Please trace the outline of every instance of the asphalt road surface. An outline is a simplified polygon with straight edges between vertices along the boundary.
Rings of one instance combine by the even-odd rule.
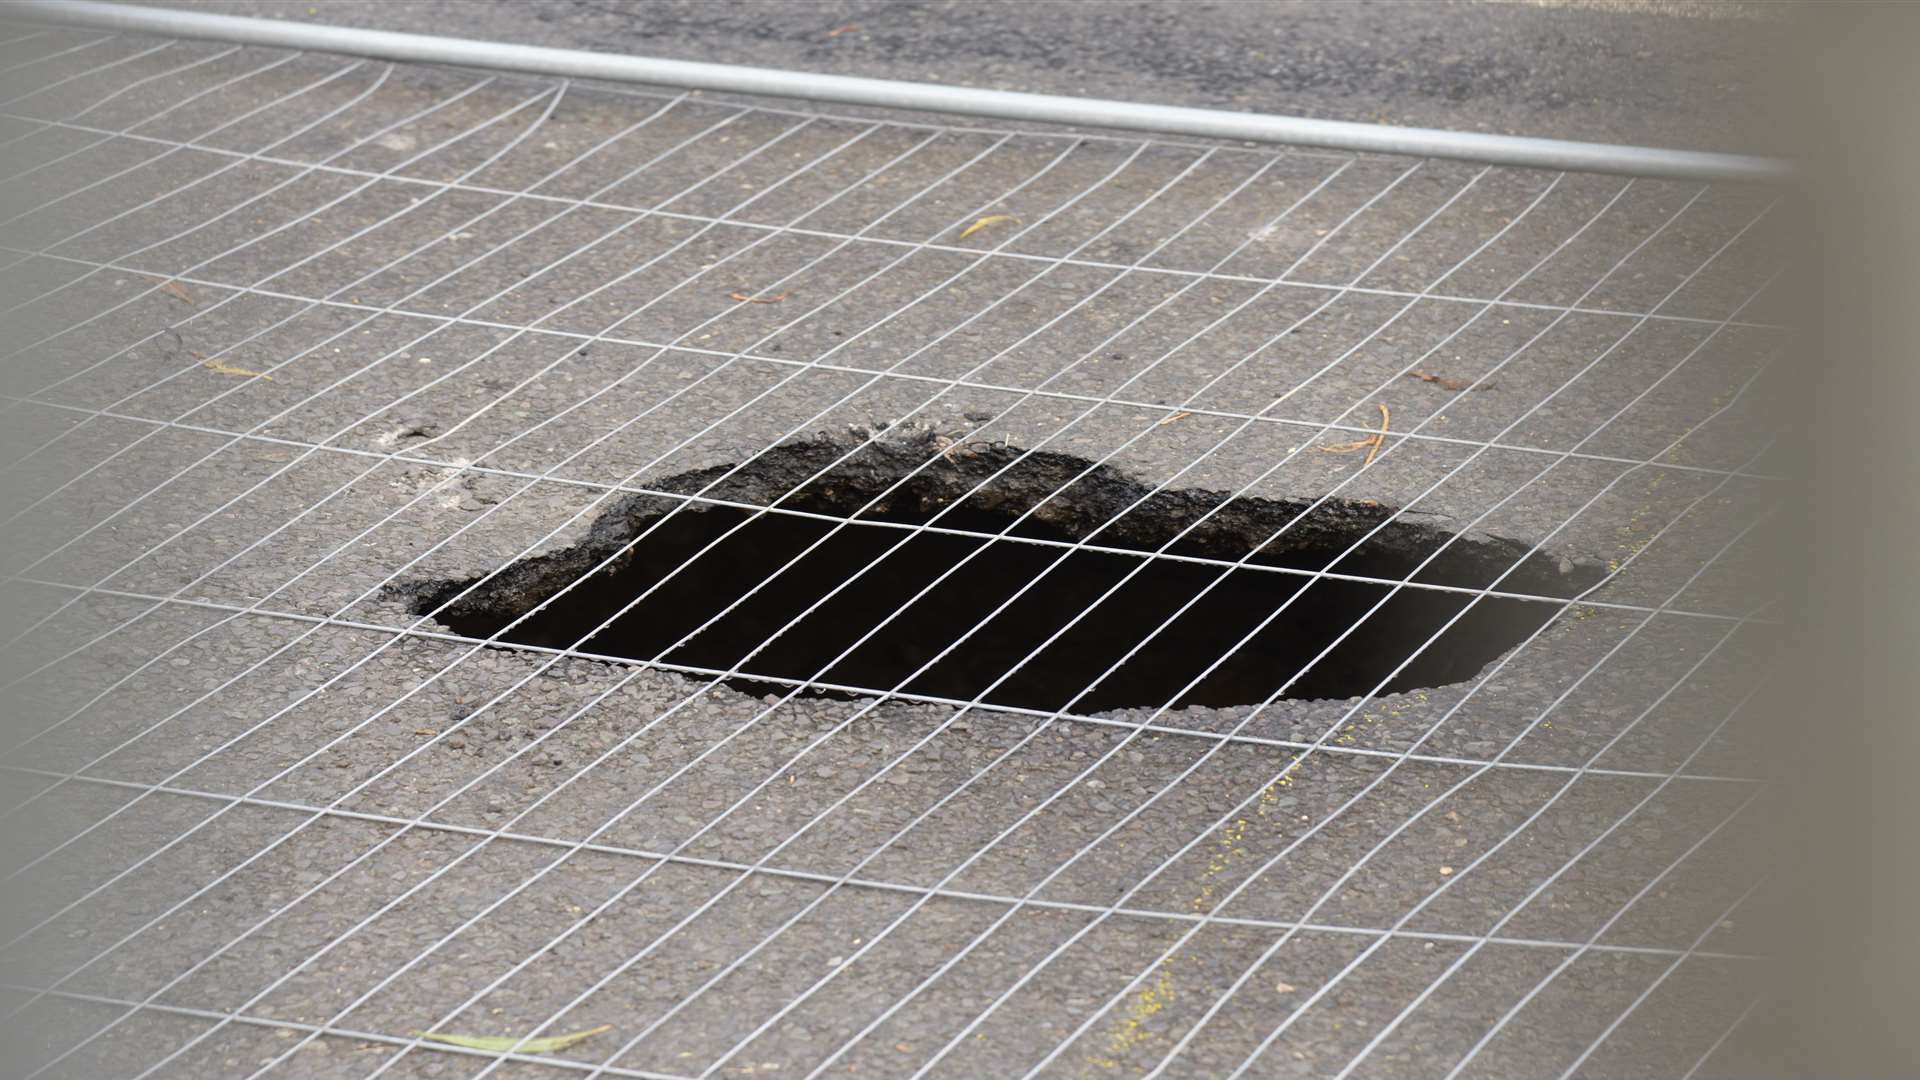
[[[1749,539],[1771,496],[1760,400],[1778,350],[1772,192],[1264,149],[840,119],[790,102],[741,104],[212,46],[64,36],[27,45],[82,50],[8,77],[7,333],[5,454],[20,501],[0,540],[19,640],[10,646],[4,998],[20,1076],[283,1076],[942,1076],[1752,1076],[1740,1025],[1766,976],[1767,894],[1752,892],[1767,830],[1755,796],[1777,757],[1742,724],[1769,586]],[[724,670],[487,644],[436,616],[452,589],[499,571],[536,585],[551,567],[611,590],[596,560],[670,516],[770,507],[811,529],[840,523],[878,488],[864,531],[944,529],[968,544],[1033,511],[1023,543],[1151,548],[1217,510],[1233,524],[1163,552],[1186,572],[1348,542],[1388,520],[1396,559],[1470,546],[1469,576],[1408,585],[1445,603],[1490,586],[1540,604],[1604,581],[1469,676],[1372,696],[1024,710],[843,681],[744,687]],[[292,8],[289,16],[687,57],[1536,134],[1753,149],[1734,134],[1749,21],[1522,7],[668,5],[446,5]],[[595,1031],[538,1059],[418,1043],[414,1031],[515,1037]],[[1376,562],[1321,569],[1384,593]],[[1146,628],[1095,614],[1111,643]]]
[[[1765,126],[1766,75],[1790,28],[1767,18],[1766,5],[1706,4],[1555,5],[1247,0],[1236,2],[847,3],[555,0],[538,3],[340,0],[319,3],[218,0],[191,6],[231,13],[601,51],[960,85],[1475,131],[1740,152],[1780,151],[1779,133]]]

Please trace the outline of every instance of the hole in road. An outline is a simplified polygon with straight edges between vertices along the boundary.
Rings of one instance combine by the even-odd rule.
[[[775,448],[729,476],[723,467],[672,477],[657,488],[757,506],[772,504],[829,520],[647,495],[630,497],[600,516],[579,545],[517,562],[461,597],[478,579],[416,583],[409,588],[414,609],[465,635],[536,645],[741,672],[729,684],[756,695],[787,690],[755,675],[1024,707],[1085,713],[1129,707],[1245,705],[1270,698],[1347,698],[1384,686],[1389,693],[1464,681],[1552,618],[1561,606],[1545,601],[1488,598],[1427,644],[1472,598],[1458,593],[1408,587],[1389,597],[1389,586],[1272,572],[1284,568],[1398,580],[1452,537],[1431,525],[1397,519],[1351,553],[1341,554],[1391,516],[1391,508],[1352,502],[1308,503],[1247,498],[1194,489],[1153,493],[1127,475],[1068,456],[982,446],[945,460],[923,440],[850,444],[823,439]],[[1525,543],[1491,538],[1455,541],[1413,580],[1422,583],[1485,588],[1528,551]],[[1502,583],[1502,591],[1566,597],[1594,583],[1598,571],[1535,555]],[[1214,510],[1168,554],[1237,561],[1289,524],[1240,568],[1144,556]],[[574,589],[564,587],[617,552],[614,562]],[[1068,550],[1057,545],[1083,539],[1112,551]],[[1001,532],[1037,543],[985,540]]]

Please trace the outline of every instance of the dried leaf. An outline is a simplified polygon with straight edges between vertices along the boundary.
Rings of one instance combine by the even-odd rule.
[[[156,282],[160,290],[192,306],[197,306],[197,302],[184,286],[178,280],[156,278],[149,276],[148,280]]]
[[[850,24],[830,30],[827,35],[830,39],[835,38],[844,34],[858,31],[862,28],[857,24]]]
[[[272,376],[264,373],[227,364],[217,359],[210,359],[197,352],[190,352],[191,356],[200,361],[202,366],[218,373],[242,377],[256,377],[268,381],[272,381]]]
[[[509,1036],[480,1036],[419,1032],[410,1032],[415,1037],[476,1050],[530,1054],[548,1053],[564,1049],[588,1038],[612,1029],[610,1024],[560,1035],[529,1039]]]
[[[1020,219],[1013,215],[1004,213],[988,215],[980,218],[967,227],[957,238],[962,240],[987,227],[1000,222],[1009,221],[1020,223]]]
[[[736,301],[760,304],[774,304],[782,302],[789,294],[785,292],[771,297],[757,297],[738,291],[729,294],[730,298]]]
[[[1456,392],[1469,389],[1473,385],[1470,381],[1444,377],[1419,370],[1415,370],[1406,373],[1408,377],[1412,377],[1431,384],[1436,384],[1447,390]]]

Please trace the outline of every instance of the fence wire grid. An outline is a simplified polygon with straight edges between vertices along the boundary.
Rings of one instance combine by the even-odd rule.
[[[24,1077],[1251,1076],[1740,1076],[1736,1034],[1763,988],[1763,753],[1741,724],[1770,622],[1760,543],[1771,507],[1761,396],[1780,348],[1771,190],[829,114],[766,104],[16,24],[0,29],[4,367],[8,643],[6,1005]],[[1220,509],[1266,499],[1296,507],[1272,541],[1365,506],[1377,517],[1299,579],[1301,597],[1345,583],[1378,596],[1262,701],[1076,708],[1100,683],[1131,675],[1129,650],[1057,708],[847,680],[841,667],[742,686],[741,668],[605,653],[596,619],[556,646],[463,632],[441,617],[529,556],[566,550],[636,495],[663,507],[641,532],[571,572],[565,591],[588,592],[651,532],[702,514],[967,541],[974,556],[1026,544],[1049,560],[993,612],[1090,551],[1212,575],[1190,604],[1255,564],[1181,546]],[[1425,591],[1475,605],[1529,598],[1555,615],[1466,679],[1389,693],[1390,674],[1340,700],[1284,694],[1394,596]],[[1081,534],[1050,539],[1024,527],[1087,478],[1113,474],[1145,491]],[[999,529],[961,512],[1040,459],[1085,467]],[[912,466],[845,514],[787,504],[881,449]],[[1113,545],[1168,492],[1232,495],[1148,547]],[[1404,575],[1354,570],[1347,553],[1408,523],[1432,539]],[[1419,576],[1450,549],[1502,537],[1508,562],[1468,585]],[[905,524],[868,512],[928,476],[958,489],[951,508]],[[748,596],[809,573],[783,554],[736,583]],[[1160,622],[1103,627],[1135,644],[1182,632],[1175,610]],[[800,444],[821,467],[767,479],[769,455]],[[1106,591],[1061,616],[1066,626],[1111,624]],[[1525,568],[1545,565],[1579,586],[1545,593]],[[953,647],[991,630],[991,616],[948,627]],[[824,601],[870,571],[805,584]],[[421,610],[419,582],[462,583]]]

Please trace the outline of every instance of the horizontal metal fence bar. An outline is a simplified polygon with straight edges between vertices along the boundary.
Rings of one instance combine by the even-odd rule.
[[[1784,325],[1774,322],[1716,318],[1595,306],[1574,306],[1427,290],[1422,292],[1378,286],[1340,285],[1306,279],[1279,280],[1254,274],[1185,269],[1176,266],[1134,265],[1086,257],[1073,257],[1001,249],[992,253],[999,259],[1177,277],[1203,277],[1212,281],[1279,285],[1290,288],[1407,298],[1418,296],[1426,301],[1655,320],[1662,322],[1719,325],[1747,329],[1780,330]],[[581,199],[466,182],[456,182],[354,168],[332,163],[316,163],[262,153],[244,153],[194,141],[186,142],[0,111],[0,119],[106,136],[121,140],[189,149],[218,157],[237,158],[343,176],[376,177],[387,183],[496,196],[502,198],[636,214],[707,224],[720,220],[710,215],[587,198]],[[849,239],[848,233],[821,228],[770,224],[744,219],[728,219],[724,224],[737,229],[837,240]],[[861,242],[883,247],[913,247],[926,251],[973,255],[980,249],[952,243],[910,241],[881,236],[861,236]],[[55,245],[38,249],[18,249],[0,245],[0,251],[23,258],[37,257],[135,272],[146,272],[119,262],[101,263],[52,252]],[[233,283],[178,274],[168,275],[186,283],[233,289]],[[268,296],[266,290],[248,289]]]
[[[1084,901],[1041,898],[1028,901],[1028,906],[1054,911],[1112,915],[1121,918],[1192,924],[1203,922],[1265,930],[1290,930],[1339,935],[1502,945],[1522,948],[1737,961],[1761,961],[1769,957],[1757,953],[1683,949],[1669,946],[1571,941],[1510,936],[1489,936],[1415,928],[1393,930],[1335,922],[1305,922],[1252,916],[1212,915],[1150,907],[1109,907]],[[573,847],[577,841],[539,834],[473,826],[433,819],[412,819],[386,814],[168,785],[159,785],[0,764],[0,771],[27,777],[61,780],[112,789],[151,792],[186,799],[242,805],[252,809],[313,814],[333,819],[396,827],[412,825],[425,830],[545,847]],[[758,865],[737,860],[696,856],[602,842],[579,844],[581,850],[628,859],[747,874],[822,885],[841,883],[855,888],[972,903],[1012,906],[1020,903],[1020,897],[976,890],[946,889],[876,878],[853,877],[780,865]]]
[[[1790,162],[1771,158],[1383,125],[1016,92],[601,53],[356,28],[336,27],[79,0],[20,0],[8,10],[14,16],[78,26],[346,54],[406,62],[444,64],[560,76],[1066,125],[1366,152],[1466,160],[1491,164],[1703,181],[1780,181],[1794,172]]]
[[[273,608],[99,586],[87,586],[34,577],[15,577],[18,583],[75,594],[110,597],[285,621],[460,645],[477,645],[537,655],[573,658],[620,666],[663,670],[712,681],[733,677],[729,671],[713,667],[638,658],[589,650],[500,641],[447,631],[336,616],[318,615]],[[1292,748],[1308,748],[1297,741],[1227,734],[1165,725],[1160,721],[1137,722],[1063,710],[1057,711],[837,682],[821,678],[806,680],[776,675],[748,674],[740,677],[776,685],[879,699],[883,698],[1040,719],[1054,717],[1067,722],[1201,738],[1216,742],[1250,742]],[[1353,747],[1334,749],[1331,743],[1318,752],[1379,757],[1373,749]],[[1734,775],[1689,774],[1683,779],[1752,782],[1753,778]],[[1477,759],[1430,755],[1436,763],[1480,766],[1491,763]],[[1726,622],[1759,622],[1758,616],[1683,615]],[[1388,757],[1417,759],[1406,751],[1388,751]],[[15,679],[9,686],[41,673],[37,669]],[[1681,614],[1668,609],[1654,614],[1673,616]],[[1606,770],[1627,775],[1633,770]],[[1543,764],[1545,771],[1563,771]]]
[[[161,1002],[52,988],[33,983],[11,982],[0,983],[0,988],[16,994],[44,995],[67,1001],[114,1007],[125,1011],[123,1015],[146,1013],[251,1026],[285,1032],[303,1032],[378,1045],[410,1046],[416,1042],[413,1037],[340,1026]],[[647,1080],[695,1080],[679,1074],[637,1070],[568,1059],[548,1054],[534,1054],[503,1050],[478,1049],[454,1043],[436,1043],[434,1051],[483,1060],[515,1062],[553,1069]]]

